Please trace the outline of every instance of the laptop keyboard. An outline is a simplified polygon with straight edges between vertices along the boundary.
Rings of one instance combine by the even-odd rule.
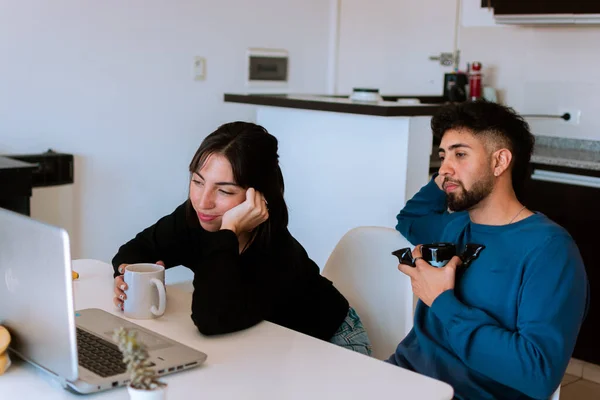
[[[126,372],[126,366],[122,360],[122,354],[116,345],[108,341],[79,328],[77,328],[77,340],[79,364],[83,367],[93,372],[102,377],[107,377],[117,375]]]

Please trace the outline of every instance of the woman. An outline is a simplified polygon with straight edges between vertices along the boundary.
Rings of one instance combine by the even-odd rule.
[[[167,268],[183,264],[194,272],[194,290],[192,302],[192,319],[201,333],[207,335],[223,334],[248,328],[264,320],[370,355],[371,347],[362,323],[347,301],[320,272],[318,267],[288,231],[288,212],[284,197],[284,184],[277,153],[278,141],[262,127],[251,123],[233,122],[220,127],[203,141],[190,163],[191,178],[188,199],[171,214],[164,217],[121,247],[112,261],[115,271],[115,304],[122,309],[127,287],[121,274],[127,264],[159,261]]]

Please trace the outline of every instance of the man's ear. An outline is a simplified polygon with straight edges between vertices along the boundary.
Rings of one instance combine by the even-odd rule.
[[[507,171],[511,163],[512,159],[512,155],[511,151],[505,148],[503,148],[496,151],[492,154],[492,162],[493,172],[495,177],[502,175],[506,171]]]

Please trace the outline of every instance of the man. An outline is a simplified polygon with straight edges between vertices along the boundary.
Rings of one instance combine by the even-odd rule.
[[[413,244],[453,242],[460,254],[467,243],[483,244],[485,248],[467,268],[461,268],[461,258],[455,257],[443,268],[434,268],[421,258],[419,244],[414,249],[415,267],[399,264],[399,270],[411,278],[414,293],[420,300],[416,308],[414,328],[399,345],[389,362],[452,384],[457,399],[548,399],[559,385],[568,364],[587,307],[588,285],[584,266],[577,246],[566,231],[542,214],[528,210],[521,200],[521,194],[527,177],[534,139],[526,122],[512,110],[497,104],[481,101],[446,106],[431,121],[433,133],[441,138],[439,155],[442,162],[438,174],[409,201],[399,215],[397,229]]]

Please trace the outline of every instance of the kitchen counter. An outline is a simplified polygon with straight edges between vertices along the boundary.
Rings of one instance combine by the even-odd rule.
[[[536,136],[536,143],[532,157],[531,162],[535,164],[539,164],[581,169],[600,171],[600,141],[584,140],[561,138],[542,136]]]
[[[346,96],[308,95],[276,94],[231,94],[227,93],[223,95],[225,102],[265,106],[356,114],[390,117],[432,116],[444,103],[443,97],[435,96],[383,96],[383,100],[375,103],[352,101]],[[531,160],[532,164],[545,165],[570,169],[581,169],[600,172],[600,141],[584,140],[552,137],[536,135],[536,143]],[[434,147],[431,157],[430,170],[436,170],[440,167],[436,147]],[[405,105],[398,102],[398,99],[415,98],[419,99],[420,104]]]
[[[383,100],[378,102],[362,102],[350,100],[347,96],[305,95],[279,94],[231,94],[227,93],[223,97],[225,102],[278,107],[335,112],[390,117],[409,116],[431,116],[443,105],[443,97],[429,96],[383,96]],[[400,104],[397,99],[418,98],[421,104]]]

